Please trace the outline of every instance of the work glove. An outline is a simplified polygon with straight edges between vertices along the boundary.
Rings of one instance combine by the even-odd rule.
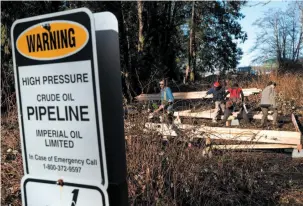
[[[164,105],[160,105],[159,108],[160,109],[164,109]]]

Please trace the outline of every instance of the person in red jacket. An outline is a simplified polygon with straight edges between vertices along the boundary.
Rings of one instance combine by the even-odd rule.
[[[226,94],[226,95],[230,94],[229,100],[230,100],[234,103],[239,103],[244,102],[244,94],[242,88],[236,83],[234,83],[232,87],[228,89],[228,90]]]
[[[242,88],[241,89],[237,83],[234,83],[232,87],[228,89],[227,93],[226,91],[226,97],[229,93],[230,94],[229,101],[228,100],[229,105],[227,105],[225,111],[224,110],[224,115],[223,122],[225,123],[230,115],[238,109],[239,109],[239,116],[240,116],[244,119],[246,123],[249,123],[249,119],[247,114],[243,106],[244,100],[244,94]]]

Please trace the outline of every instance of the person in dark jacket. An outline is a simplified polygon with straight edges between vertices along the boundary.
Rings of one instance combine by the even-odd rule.
[[[268,113],[269,110],[273,110],[273,125],[276,126],[277,126],[277,119],[278,113],[276,99],[276,91],[275,93],[276,83],[274,82],[269,82],[267,86],[262,92],[261,100],[260,105],[261,109],[263,114],[261,122],[261,127],[262,127],[266,126]]]
[[[215,115],[212,120],[214,124],[215,122],[216,124],[220,112],[224,113],[225,107],[225,98],[226,94],[225,91],[225,87],[222,87],[219,82],[215,82],[213,87],[208,91],[207,91],[206,95],[213,94],[213,100],[215,103]]]

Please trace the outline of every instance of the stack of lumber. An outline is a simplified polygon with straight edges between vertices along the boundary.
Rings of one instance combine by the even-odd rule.
[[[208,91],[200,91],[198,92],[177,92],[173,93],[173,95],[176,100],[185,99],[202,99],[203,97],[208,98],[212,98],[212,94],[210,95],[205,96],[207,92]],[[160,100],[160,95],[159,93],[157,94],[142,94],[136,97],[135,98],[139,101],[151,101]],[[249,96],[253,94],[257,94],[261,92],[262,91],[261,89],[253,88],[249,88],[247,89],[243,89],[244,96]],[[229,97],[229,95],[226,96]]]
[[[296,148],[301,142],[301,133],[299,132],[286,131],[266,130],[247,129],[233,128],[218,127],[198,126],[183,124],[175,125],[174,129],[170,128],[167,124],[153,123],[148,123],[144,124],[147,129],[158,132],[165,137],[169,136],[174,137],[178,137],[178,131],[183,131],[181,132],[191,139],[196,138],[205,138],[209,137],[211,139],[231,140],[255,143],[263,143],[261,144],[227,145],[215,145],[219,149],[241,149],[245,148],[256,149],[264,149],[287,148]]]

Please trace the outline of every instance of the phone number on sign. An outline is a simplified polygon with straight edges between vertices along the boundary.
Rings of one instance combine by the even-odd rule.
[[[57,165],[47,164],[43,164],[44,169],[58,171],[72,172],[79,173],[81,172],[81,167],[75,167],[69,166]]]

